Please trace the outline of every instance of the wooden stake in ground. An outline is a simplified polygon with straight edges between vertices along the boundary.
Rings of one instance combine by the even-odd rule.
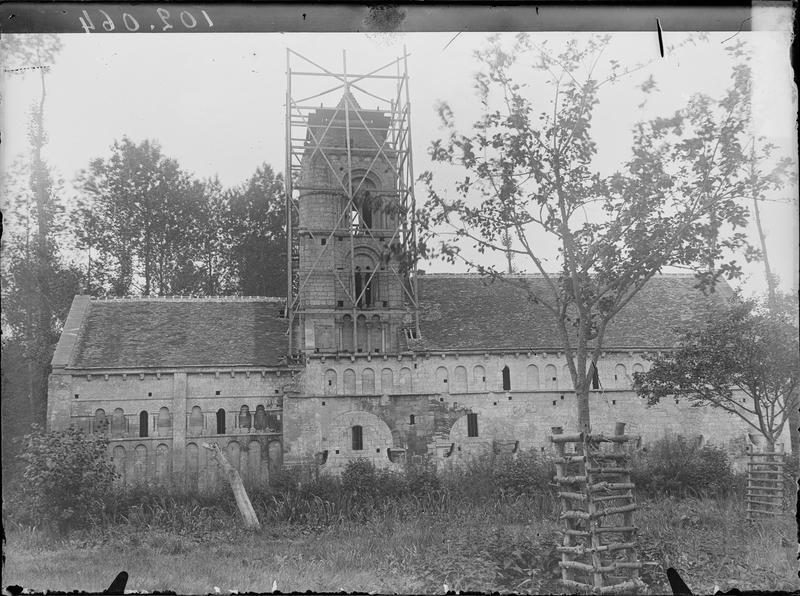
[[[203,447],[211,451],[214,458],[222,469],[228,479],[234,494],[239,509],[242,515],[245,525],[249,529],[253,529],[260,530],[260,524],[245,489],[242,479],[238,472],[227,460],[217,444],[218,443],[203,443]]]

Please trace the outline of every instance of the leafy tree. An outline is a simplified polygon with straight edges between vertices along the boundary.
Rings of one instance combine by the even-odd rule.
[[[232,239],[227,229],[227,206],[225,193],[217,177],[200,182],[194,182],[194,188],[197,195],[197,216],[194,221],[195,227],[190,233],[193,238],[193,260],[187,262],[187,269],[191,267],[193,274],[192,282],[181,283],[181,286],[193,287],[193,291],[186,292],[212,296],[230,293],[232,287],[231,254],[231,245]]]
[[[635,374],[635,385],[639,394],[653,404],[664,398],[688,399],[693,405],[711,405],[738,416],[764,437],[771,451],[789,418],[790,410],[799,406],[796,390],[800,381],[800,349],[798,345],[797,302],[792,306],[762,308],[753,300],[736,300],[725,308],[713,310],[707,314],[703,325],[696,324],[681,331],[678,348],[671,352],[648,357],[653,364],[648,372]]]
[[[50,523],[60,530],[83,526],[97,518],[104,508],[104,500],[111,490],[116,474],[112,463],[108,457],[108,439],[104,436],[86,436],[82,430],[72,427],[67,430],[46,432],[36,426],[32,432],[24,437],[24,448],[20,456],[24,464],[24,482],[21,488],[21,502],[25,504],[26,512],[36,524],[42,521]]]
[[[194,227],[198,202],[197,189],[175,160],[165,157],[158,143],[146,140],[138,144],[124,137],[112,145],[112,155],[107,159],[95,159],[79,177],[78,183],[84,194],[82,203],[77,211],[75,228],[80,247],[88,249],[93,258],[90,274],[106,292],[116,295],[130,294],[134,289],[144,295],[164,295],[173,293],[178,284],[174,281],[190,256],[191,236],[186,232]]]
[[[740,276],[740,268],[731,254],[755,257],[743,231],[749,213],[739,198],[748,196],[753,180],[748,171],[747,133],[751,110],[750,69],[742,45],[730,49],[737,62],[733,68],[730,89],[719,99],[695,93],[684,107],[667,116],[641,122],[634,126],[630,159],[611,175],[602,175],[592,162],[599,150],[592,133],[593,112],[600,100],[600,90],[629,74],[614,60],[604,66],[600,59],[611,37],[594,38],[583,46],[572,40],[559,52],[535,43],[528,34],[519,34],[511,49],[505,49],[497,37],[475,54],[482,68],[474,80],[483,113],[466,135],[457,131],[452,110],[445,104],[438,110],[449,137],[432,143],[432,160],[465,171],[452,199],[435,188],[431,172],[423,174],[429,196],[419,215],[422,256],[439,255],[451,262],[464,261],[472,269],[504,283],[513,284],[533,302],[542,305],[556,321],[577,398],[579,429],[590,432],[589,390],[609,322],[665,266],[679,266],[696,272],[700,288],[710,291],[720,278]],[[469,242],[480,253],[512,254],[518,263],[522,259],[543,276],[548,290],[535,292],[523,279],[510,277],[464,254],[461,242]],[[548,103],[530,98],[528,82],[540,89],[539,76],[553,93]],[[559,247],[554,265],[544,261],[539,247],[552,243]],[[639,87],[644,95],[658,89],[651,76]],[[440,228],[453,234],[438,237]]]
[[[263,163],[244,185],[227,193],[227,217],[225,230],[230,242],[230,267],[236,292],[245,295],[280,296],[286,293],[286,229],[283,180],[280,174],[275,174],[269,165]]]

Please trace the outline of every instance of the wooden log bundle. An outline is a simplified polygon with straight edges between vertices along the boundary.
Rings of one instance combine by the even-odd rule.
[[[577,434],[565,435],[560,427],[553,427],[551,439],[557,453],[555,482],[558,486],[562,511],[560,518],[564,524],[563,544],[556,549],[561,555],[562,584],[579,592],[599,594],[613,594],[640,590],[644,586],[637,576],[642,564],[636,560],[635,539],[637,530],[632,517],[636,507],[633,492],[634,486],[630,478],[629,455],[625,450],[625,443],[638,439],[624,434],[624,423],[617,423],[614,435],[592,434]],[[566,454],[568,444],[574,444],[574,453]],[[604,444],[609,445],[610,449],[603,449]]]

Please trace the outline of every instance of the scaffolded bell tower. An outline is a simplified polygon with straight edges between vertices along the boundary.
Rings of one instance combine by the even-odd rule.
[[[416,274],[416,239],[407,60],[407,54],[366,74],[348,74],[346,54],[342,54],[342,72],[333,72],[287,48],[286,147],[286,193],[288,258],[287,307],[290,358],[298,359],[310,353],[395,353],[406,350],[407,339],[418,337]],[[374,110],[361,107],[368,102],[378,104]]]

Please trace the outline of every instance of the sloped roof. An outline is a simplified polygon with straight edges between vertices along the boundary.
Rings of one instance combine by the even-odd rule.
[[[532,349],[561,348],[563,344],[560,339],[553,315],[543,306],[530,303],[524,291],[502,281],[489,282],[477,275],[425,274],[418,277],[422,345],[432,350]],[[705,303],[727,299],[733,293],[726,284],[718,285],[715,293],[707,297],[694,287],[696,282],[693,275],[666,275],[653,278],[616,316],[607,328],[604,345],[609,348],[657,348],[673,346],[676,338],[673,328],[701,311]],[[523,276],[524,281],[545,298],[548,294],[547,280],[538,276]]]
[[[153,299],[87,300],[78,296],[73,306],[87,302],[71,355],[61,364],[75,368],[115,368],[205,366],[271,366],[280,365],[287,352],[286,320],[279,317],[282,305],[278,299]]]
[[[93,300],[86,296],[76,296],[53,359],[53,366],[86,369],[204,366],[284,366],[287,348],[286,320],[279,317],[284,303],[278,298],[196,299],[145,299]],[[476,275],[428,274],[419,276],[420,325],[423,336],[416,349],[439,350],[493,350],[562,349],[554,319],[544,307],[530,303],[524,291],[502,282],[489,282]],[[704,304],[726,300],[732,293],[728,285],[720,284],[715,294],[705,297],[694,287],[695,281],[692,275],[657,276],[617,315],[608,328],[604,344],[609,349],[667,348],[673,346],[676,338],[673,328],[702,311]],[[528,276],[523,280],[544,294],[546,281],[542,277]]]

